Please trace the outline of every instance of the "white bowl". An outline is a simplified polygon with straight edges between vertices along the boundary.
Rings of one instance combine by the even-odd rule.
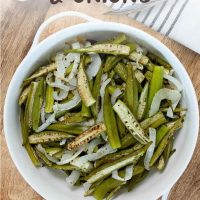
[[[60,172],[44,168],[35,168],[29,158],[25,150],[22,146],[21,130],[19,120],[19,113],[20,109],[18,105],[18,99],[20,92],[20,87],[24,79],[34,71],[38,66],[38,64],[44,62],[54,52],[59,50],[65,42],[76,38],[76,36],[83,36],[90,39],[99,40],[110,38],[123,31],[125,34],[150,50],[160,55],[168,61],[173,67],[184,88],[182,102],[188,109],[188,110],[184,126],[177,135],[175,141],[174,145],[177,151],[170,159],[166,168],[162,173],[158,172],[154,172],[144,181],[139,185],[130,193],[125,192],[116,199],[125,200],[129,199],[140,200],[154,200],[170,189],[173,185],[183,173],[187,166],[192,156],[195,146],[197,140],[199,124],[199,115],[197,100],[193,86],[189,77],[183,66],[174,54],[163,44],[156,39],[142,31],[126,25],[108,22],[97,22],[95,23],[86,23],[73,26],[60,31],[47,38],[42,42],[32,51],[26,57],[17,69],[9,86],[5,102],[4,115],[4,127],[5,135],[10,154],[17,168],[26,181],[31,185],[33,189],[46,199],[51,200],[59,199],[60,200],[84,199],[83,194],[84,192],[82,187],[73,189],[68,186],[65,181],[65,176]],[[87,199],[94,199],[91,197],[87,197]]]

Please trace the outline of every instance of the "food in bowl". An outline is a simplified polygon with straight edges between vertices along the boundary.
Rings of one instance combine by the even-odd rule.
[[[111,199],[121,188],[126,188],[130,191],[147,176],[151,169],[164,170],[170,157],[175,151],[173,147],[174,136],[177,130],[182,127],[186,111],[180,104],[182,87],[181,83],[173,76],[174,72],[170,64],[161,58],[153,54],[129,39],[124,34],[120,34],[110,41],[98,42],[83,40],[68,44],[69,48],[57,53],[46,66],[41,67],[23,82],[19,103],[21,110],[20,116],[23,144],[33,163],[37,167],[44,166],[66,172],[66,181],[71,185],[78,186],[83,185],[86,191],[85,196],[92,195],[97,199]]]

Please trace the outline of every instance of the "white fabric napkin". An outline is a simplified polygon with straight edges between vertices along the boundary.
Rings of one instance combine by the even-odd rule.
[[[167,0],[165,1],[161,0],[161,2],[152,7],[135,13],[128,14],[128,16],[163,34],[173,39],[200,54],[200,0]],[[112,3],[108,1],[107,4],[111,9],[115,10],[129,8],[127,7],[133,5],[136,6],[141,2],[137,1],[134,3],[130,0],[124,5],[123,0],[120,0],[116,3]]]

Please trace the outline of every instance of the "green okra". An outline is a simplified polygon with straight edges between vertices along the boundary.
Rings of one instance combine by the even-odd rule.
[[[52,164],[50,167],[54,169],[68,171],[78,170],[78,168],[72,165],[68,164],[62,165]]]
[[[85,106],[88,107],[92,106],[96,101],[93,97],[90,89],[89,82],[87,78],[87,76],[84,70],[85,64],[85,56],[83,56],[81,60],[81,61],[78,72],[77,79],[78,90],[82,100]]]
[[[121,139],[121,149],[124,149],[133,145],[138,141],[131,135],[133,134],[128,133],[122,138]]]
[[[27,142],[25,145],[25,148],[31,160],[35,166],[36,167],[40,167],[41,165],[41,164],[37,156],[35,151],[31,145]]]
[[[157,92],[162,88],[163,84],[163,79],[164,71],[163,67],[159,67],[158,66],[154,67],[152,78],[150,84],[148,99],[147,104],[146,117],[150,116],[149,115],[149,111],[154,97]]]
[[[87,120],[87,118],[82,116],[82,112],[77,112],[79,113],[67,113],[61,118],[60,118],[62,122],[67,123],[65,124],[76,123],[82,122]]]
[[[72,134],[80,134],[84,131],[88,129],[88,127],[78,126],[80,125],[74,124],[70,124],[62,122],[60,122],[52,124],[46,128],[46,130],[53,131],[57,131],[64,132]]]
[[[20,106],[25,103],[28,97],[30,90],[31,86],[30,85],[28,86],[23,89],[19,98],[19,102],[18,102]]]
[[[26,104],[25,109],[25,121],[27,129],[30,130],[32,128],[33,122],[32,118],[33,110],[34,99],[35,95],[38,85],[38,83],[36,82],[32,82],[31,85],[30,90]]]
[[[158,56],[154,54],[149,52],[147,55],[150,59],[151,61],[155,63],[165,67],[171,69],[171,65],[166,61]]]
[[[162,124],[164,124],[166,121],[167,123],[167,121],[163,113],[161,112],[159,112],[157,113],[151,117],[147,118],[141,122],[140,121],[140,126],[141,126],[143,130],[145,130],[151,127],[153,128],[157,128],[158,127]]]
[[[147,65],[148,61],[149,63],[149,58],[147,56],[143,55],[140,55],[142,54],[135,52],[137,51],[133,51],[129,56],[129,58],[130,60],[138,62],[143,65]]]
[[[71,49],[65,50],[65,53],[73,52],[76,53],[87,53],[91,52],[96,53],[111,54],[114,55],[129,55],[130,51],[130,47],[126,46],[127,45],[115,44],[97,44],[89,47],[77,49]]]
[[[104,72],[108,72],[115,66],[116,66],[117,63],[121,61],[120,60],[124,57],[120,56],[116,56],[118,57],[112,55],[110,56],[108,56],[106,60],[104,68]]]
[[[116,149],[117,148],[121,147],[121,145],[118,131],[117,126],[115,114],[112,107],[110,98],[108,88],[108,86],[105,91],[104,102],[103,108],[104,122],[106,126],[107,133],[109,142],[112,148]]]
[[[51,63],[53,64],[50,64],[46,66],[39,68],[40,69],[35,72],[35,73],[25,80],[24,81],[21,87],[23,88],[29,84],[34,80],[39,77],[46,75],[50,72],[51,72],[57,69],[57,67],[55,63]]]
[[[142,91],[139,99],[139,103],[137,113],[137,118],[140,122],[144,117],[146,109],[147,101],[149,86],[149,82],[147,82],[144,87]]]
[[[182,128],[182,119],[179,119],[179,121],[178,119],[174,125],[165,136],[161,141],[158,146],[151,159],[150,164],[151,168],[153,166],[163,152],[165,148],[166,147],[173,136],[176,130],[180,128],[181,126]]]
[[[127,69],[125,65],[126,64],[120,63],[119,63],[115,66],[114,70],[119,76],[122,80],[126,82],[127,78]]]
[[[98,168],[94,169],[86,178],[86,179],[89,183],[93,183],[104,178],[108,176],[115,170],[121,169],[122,168],[126,166],[131,164],[135,165],[141,156],[143,156],[147,149],[148,149],[149,145],[149,144],[142,148],[132,153],[127,156],[125,156],[111,163],[106,163],[102,165]]]
[[[42,78],[38,83],[35,93],[34,98],[33,104],[32,119],[32,126],[33,130],[37,130],[40,124],[41,114],[41,110],[44,98],[44,89],[45,91],[44,86],[45,88],[44,83],[44,78]]]
[[[56,141],[60,141],[64,139],[73,138],[73,136],[69,134],[64,132],[52,131],[42,131],[44,132],[40,132],[35,134],[30,135],[28,138],[30,144],[47,143]]]
[[[54,91],[53,87],[52,87],[48,85],[46,89],[46,96],[45,107],[45,111],[46,113],[50,113],[53,112],[54,99],[53,96]]]
[[[21,108],[20,119],[21,128],[22,136],[23,143],[21,144],[25,145],[27,143],[28,139],[29,132],[27,127],[25,123],[25,117],[24,110],[25,109]]]
[[[116,104],[113,107],[113,108],[122,121],[126,127],[136,140],[143,144],[147,144],[149,141],[149,140],[145,135],[143,130],[140,125],[137,121],[136,119],[129,109],[126,105],[125,103],[124,103],[120,100],[118,100]]]
[[[138,101],[138,90],[136,81],[133,70],[132,66],[129,64],[128,63],[127,69],[127,73],[129,74],[126,81],[126,88],[125,95],[126,103],[128,107],[135,117],[137,117]]]

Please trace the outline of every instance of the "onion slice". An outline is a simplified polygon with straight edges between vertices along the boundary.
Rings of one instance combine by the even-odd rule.
[[[170,75],[166,74],[165,73],[163,77],[169,81],[169,83],[173,86],[175,86],[174,90],[175,89],[179,91],[182,91],[183,89],[183,87],[181,83],[174,77]]]
[[[162,88],[164,89],[160,89],[155,95],[152,102],[150,110],[150,117],[157,113],[159,110],[161,101],[165,99],[170,100],[172,103],[172,108],[175,109],[179,102],[181,98],[181,94],[178,90],[174,90],[166,88]]]
[[[74,185],[78,180],[79,179],[81,174],[80,175],[80,171],[74,170],[73,170],[70,175],[66,178],[67,183],[71,184],[69,185]]]
[[[111,97],[111,102],[113,106],[115,104],[117,99],[122,93],[122,92],[118,87],[114,92]]]
[[[133,165],[130,165],[126,167],[125,170],[125,174],[124,178],[121,178],[118,174],[118,170],[113,171],[112,174],[112,178],[120,181],[127,181],[131,179],[133,175]]]
[[[102,139],[100,138],[96,138],[93,140],[89,143],[88,142],[87,148],[88,146],[87,150],[88,148],[87,153],[89,154],[93,153],[94,149],[100,144],[103,144],[104,143]]]
[[[70,151],[66,150],[61,159],[59,162],[56,162],[57,165],[63,165],[69,163],[77,157],[83,152],[83,147],[79,148],[77,151],[73,152],[75,151]]]
[[[102,62],[100,57],[99,54],[90,54],[91,59],[92,61],[88,67],[87,69],[87,73],[89,80],[90,80],[97,75],[98,72],[101,66]]]
[[[68,102],[64,104],[57,104],[56,107],[57,107],[59,111],[66,111],[71,109],[78,105],[81,101],[81,99],[77,90],[74,91],[74,95],[73,99]]]
[[[149,137],[152,142],[152,143],[147,150],[144,160],[144,165],[146,170],[147,170],[151,169],[149,168],[149,164],[154,152],[156,139],[156,129],[152,128],[149,128]]]

